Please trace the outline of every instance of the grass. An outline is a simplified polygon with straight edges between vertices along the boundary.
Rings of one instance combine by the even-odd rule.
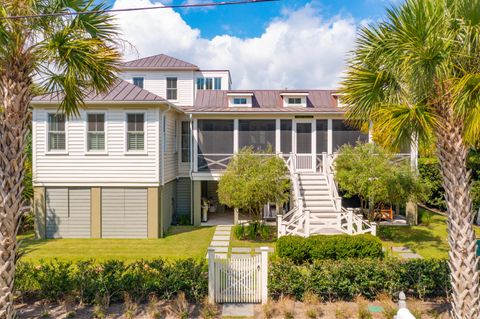
[[[24,236],[20,249],[24,254],[21,259],[36,262],[42,260],[54,259],[75,261],[76,260],[94,259],[99,260],[116,259],[126,261],[132,261],[140,259],[147,259],[164,258],[169,259],[192,258],[204,258],[214,233],[214,227],[175,226],[176,227],[170,227],[165,238],[157,239],[57,239],[37,240],[33,238],[33,234],[28,234]]]
[[[384,246],[389,250],[393,246],[403,246],[408,248],[426,258],[448,258],[449,246],[447,240],[447,230],[446,217],[440,215],[434,214],[419,208],[419,213],[424,214],[429,222],[428,225],[410,226],[381,226],[380,237],[382,238]],[[480,237],[480,227],[475,226],[475,231],[478,237]]]

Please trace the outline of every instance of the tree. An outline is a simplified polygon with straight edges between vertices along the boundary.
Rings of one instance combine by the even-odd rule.
[[[247,147],[237,153],[227,167],[225,172],[220,179],[218,190],[219,201],[225,205],[246,211],[255,222],[260,219],[263,206],[269,202],[276,203],[283,205],[289,198],[288,191],[290,188],[290,181],[288,177],[288,169],[282,159],[273,155],[268,155],[274,152],[271,150],[267,150],[263,153],[254,152],[252,148]]]
[[[404,161],[400,162],[396,162],[393,156],[374,144],[365,144],[359,143],[355,146],[347,145],[342,146],[334,163],[336,172],[335,177],[341,190],[345,192],[345,197],[359,196],[362,208],[366,208],[368,203],[371,209],[384,205],[388,205],[392,206],[396,204],[404,203],[410,200],[414,201],[422,198],[426,190],[417,178],[411,168],[408,162]]]
[[[414,138],[425,144],[434,141],[443,179],[448,215],[448,240],[450,247],[450,263],[452,286],[452,318],[475,319],[480,317],[479,277],[475,234],[472,226],[473,216],[469,174],[465,165],[469,148],[479,142],[480,132],[480,0],[408,0],[399,6],[388,10],[385,21],[362,28],[342,86],[343,100],[347,108],[347,117],[352,123],[360,125],[371,120],[376,128],[387,133],[388,142],[393,145],[409,144]]]
[[[2,2],[0,13],[0,92],[1,96],[0,113],[0,292],[0,318],[10,318],[14,316],[13,303],[13,287],[18,244],[16,236],[22,214],[28,210],[27,204],[22,197],[26,155],[24,151],[30,120],[29,106],[35,91],[34,80],[44,92],[59,92],[62,99],[58,109],[68,117],[78,114],[78,109],[83,106],[83,96],[90,91],[104,92],[114,83],[120,56],[117,50],[117,33],[112,16],[102,12],[106,7],[88,0],[8,0]],[[69,12],[97,11],[93,13],[75,15],[63,15]],[[38,16],[27,18],[11,18],[16,16]]]

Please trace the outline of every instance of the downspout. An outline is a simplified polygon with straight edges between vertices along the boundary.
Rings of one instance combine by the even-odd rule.
[[[162,155],[162,181],[161,185],[164,186],[165,178],[164,169],[165,165],[164,164],[165,156],[165,152],[166,146],[165,148],[166,140],[166,136],[162,136],[162,146],[161,144],[162,150],[161,149]],[[166,128],[165,129],[164,125],[166,126],[166,122],[165,117],[166,119],[166,113],[167,113],[171,110],[171,106],[172,105],[168,104],[168,108],[167,110],[163,112],[161,120],[162,135],[166,135]]]
[[[194,187],[193,180],[193,118],[192,114],[189,114],[189,124],[190,130],[189,147],[190,151],[189,158],[190,162],[189,164],[190,168],[189,170],[190,184],[191,182],[190,189],[190,196],[191,216],[191,223],[193,226],[194,222],[194,200],[193,195],[194,197],[193,188]]]

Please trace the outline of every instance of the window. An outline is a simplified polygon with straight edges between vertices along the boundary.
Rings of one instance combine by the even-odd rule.
[[[208,90],[212,90],[213,88],[213,78],[206,78],[205,81],[205,89]]]
[[[66,150],[66,143],[65,122],[65,118],[64,114],[56,114],[50,113],[52,114],[48,114],[48,151],[62,150]]]
[[[316,123],[316,150],[317,154],[320,154],[324,152],[327,152],[328,146],[328,120],[317,120]]]
[[[144,113],[131,113],[127,115],[127,151],[144,151]]]
[[[144,88],[144,78],[142,77],[133,77],[133,84],[141,88]]]
[[[186,163],[190,162],[190,123],[187,121],[182,121],[181,124],[181,162]]]
[[[288,104],[293,105],[298,104],[302,104],[302,99],[300,98],[288,98]]]
[[[247,103],[247,98],[234,98],[233,100],[233,104],[236,105],[246,105]]]
[[[214,78],[214,89],[217,90],[221,90],[221,81],[222,79],[218,77]]]
[[[197,78],[197,90],[203,90],[205,86],[205,79],[203,78]]]
[[[167,80],[167,99],[170,100],[177,100],[177,78],[173,77],[168,77]]]
[[[88,114],[87,117],[88,126],[87,131],[87,151],[94,151],[105,150],[105,114],[101,113],[96,114]]]
[[[257,151],[265,151],[270,145],[273,151],[275,150],[275,140],[276,120],[239,120],[239,149],[240,149],[246,146],[251,146]]]
[[[354,145],[357,141],[364,142],[368,142],[368,134],[363,133],[357,129],[347,125],[343,120],[332,120],[332,131],[333,129],[332,135],[333,151],[336,152],[343,145],[347,144]]]
[[[281,120],[280,125],[281,126],[280,130],[280,144],[281,152],[285,154],[289,154],[292,150],[292,120]]]

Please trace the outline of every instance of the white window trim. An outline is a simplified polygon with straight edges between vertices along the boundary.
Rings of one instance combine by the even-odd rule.
[[[45,154],[48,155],[67,155],[69,154],[68,149],[68,134],[69,128],[68,130],[69,121],[65,115],[65,150],[49,150],[49,125],[50,127],[49,119],[49,115],[52,114],[62,114],[53,109],[51,110],[46,110],[45,112],[46,116],[45,121]]]
[[[147,111],[145,110],[131,109],[126,109],[124,115],[124,155],[148,155],[148,136],[147,121],[148,123],[147,116]],[[144,150],[128,150],[128,114],[144,114]]]
[[[172,102],[178,102],[179,100],[179,79],[178,75],[166,75],[165,78],[165,99]],[[176,78],[177,85],[176,89],[177,97],[176,99],[168,99],[168,78]]]
[[[238,107],[243,108],[247,107],[251,108],[252,106],[253,93],[249,93],[243,94],[245,93],[239,94],[235,94],[227,93],[229,105],[229,107]],[[237,98],[244,98],[248,101],[247,102],[246,104],[234,104],[234,99],[236,99]]]
[[[283,99],[284,107],[306,107],[307,105],[307,100],[306,96],[284,96]],[[290,99],[288,98],[299,98],[301,99],[301,103],[299,104],[290,104],[288,100]]]
[[[85,135],[85,155],[108,155],[108,125],[107,110],[87,110],[89,111],[85,111],[85,121],[84,119],[85,127],[84,133]],[[105,134],[104,140],[105,146],[104,150],[88,150],[88,115],[90,114],[103,114],[104,116],[104,136]]]
[[[143,88],[141,89],[145,89],[146,83],[146,79],[145,75],[137,74],[133,74],[131,78],[131,82],[134,86],[135,85],[134,82],[134,78],[143,78]]]

